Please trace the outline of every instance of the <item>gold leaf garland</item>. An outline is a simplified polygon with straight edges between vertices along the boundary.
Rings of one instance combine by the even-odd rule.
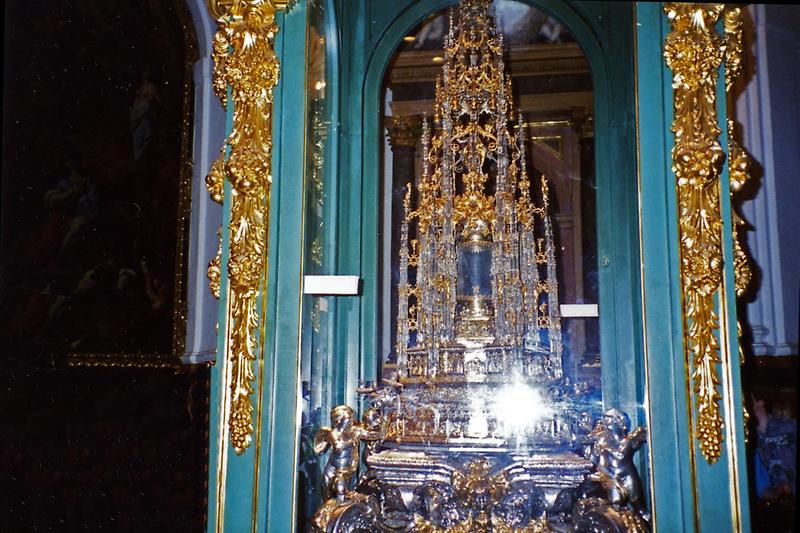
[[[720,288],[723,274],[722,229],[719,178],[725,156],[718,139],[720,131],[717,125],[716,98],[717,71],[723,60],[724,42],[713,28],[723,9],[723,4],[697,4],[669,3],[663,7],[671,23],[671,31],[665,40],[664,57],[673,74],[674,117],[672,130],[675,135],[675,143],[672,151],[673,169],[677,179],[681,270],[686,358],[691,361],[694,402],[696,410],[695,436],[699,441],[702,454],[710,464],[716,462],[721,453],[723,422],[719,405],[719,342],[716,336],[720,326],[714,300]]]
[[[732,90],[735,79],[741,75],[742,67],[743,44],[742,40],[743,24],[741,9],[737,7],[726,8],[723,16],[725,35],[726,91],[729,100],[727,121],[728,135],[729,172],[731,196],[732,200],[736,193],[740,192],[750,178],[749,172],[751,164],[749,156],[738,143],[735,137],[735,124],[732,118],[733,106]],[[752,278],[751,260],[747,255],[742,245],[742,231],[746,223],[741,216],[734,211],[733,215],[735,289],[737,296],[741,297],[746,292]]]
[[[735,6],[729,6],[724,9],[723,16],[723,24],[725,35],[725,61],[726,93],[730,94],[734,81],[741,76],[742,70],[743,42],[743,21],[740,7]]]
[[[740,7],[726,7],[723,17],[723,23],[725,34],[726,92],[728,99],[727,112],[730,193],[732,202],[750,178],[750,158],[736,140],[735,125],[733,118],[734,99],[732,90],[735,80],[741,76],[743,49],[743,19]],[[732,205],[733,235],[733,259],[735,292],[738,298],[743,297],[750,285],[752,278],[752,260],[747,254],[742,244],[745,222]],[[745,443],[748,443],[749,417],[744,396],[742,402]],[[742,336],[741,324],[737,319],[737,335],[739,339],[739,362],[743,365],[745,358],[741,340]]]
[[[222,226],[220,226],[217,231],[218,237],[218,246],[216,254],[214,258],[210,260],[208,265],[207,276],[209,280],[209,288],[212,294],[216,299],[220,299],[221,269],[222,243],[221,232],[222,234]]]
[[[222,204],[224,197],[224,153],[225,149],[224,145],[220,155],[213,163],[210,171],[205,180],[206,186],[212,200],[217,203]],[[207,276],[209,280],[209,288],[212,294],[216,299],[220,299],[221,267],[222,243],[222,234],[221,227],[217,231],[218,239],[217,254],[209,261],[207,269]]]
[[[207,185],[214,201],[222,201],[222,179],[227,178],[231,185],[231,203],[230,242],[228,266],[228,324],[225,359],[229,375],[230,412],[228,423],[231,443],[235,452],[241,455],[250,444],[253,431],[253,407],[251,399],[254,378],[253,365],[258,348],[257,330],[259,322],[257,303],[261,282],[266,275],[267,227],[270,191],[272,91],[279,78],[279,63],[273,49],[274,36],[278,29],[275,20],[276,6],[268,0],[209,0],[209,10],[217,20],[218,28],[213,43],[214,74],[213,85],[216,94],[227,108],[230,86],[233,106],[233,127],[207,179]],[[209,266],[209,273],[212,283],[219,283],[219,259],[215,258]],[[230,152],[225,160],[226,148]]]

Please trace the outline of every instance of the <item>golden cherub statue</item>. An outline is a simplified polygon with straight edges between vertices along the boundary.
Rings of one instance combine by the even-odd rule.
[[[596,470],[587,478],[598,483],[607,491],[611,503],[618,506],[630,505],[634,511],[644,515],[644,500],[641,481],[633,461],[633,456],[647,438],[645,428],[638,427],[628,433],[629,423],[626,415],[615,409],[608,409],[604,414],[588,437],[589,444],[586,451],[586,457],[596,466]]]
[[[366,424],[356,421],[353,409],[345,404],[332,408],[331,415],[331,427],[323,427],[318,430],[315,438],[314,449],[315,453],[320,454],[331,448],[331,453],[323,472],[323,480],[322,495],[324,500],[328,500],[335,496],[338,501],[343,501],[347,493],[349,481],[359,468],[359,447],[360,441],[375,441],[381,438],[380,433]]]

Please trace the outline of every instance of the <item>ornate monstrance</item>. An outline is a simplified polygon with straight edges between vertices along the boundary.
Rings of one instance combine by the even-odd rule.
[[[639,479],[631,458],[645,438],[641,427],[629,432],[628,417],[613,408],[600,415],[598,405],[583,401],[562,370],[562,345],[554,237],[548,209],[548,180],[543,176],[532,184],[526,164],[525,131],[521,115],[514,117],[509,76],[505,73],[502,36],[497,33],[487,0],[462,0],[445,40],[443,70],[436,87],[435,116],[422,122],[422,176],[407,188],[400,238],[396,372],[382,388],[365,390],[370,405],[360,423],[351,408],[342,405],[333,410],[330,427],[319,430],[316,450],[333,449],[323,475],[327,500],[313,519],[317,531],[586,531],[642,531],[648,528]],[[363,456],[366,469],[353,491],[348,483],[359,468],[359,441],[367,441]]]
[[[437,82],[433,136],[428,119],[423,120],[422,137],[423,158],[422,175],[416,187],[409,185],[401,231],[397,354],[398,382],[405,387],[401,394],[415,411],[424,406],[435,414],[434,424],[415,417],[391,428],[389,433],[400,438],[422,437],[426,440],[479,439],[506,439],[532,427],[546,411],[541,395],[548,385],[562,378],[562,347],[553,235],[548,209],[548,183],[542,175],[539,206],[532,197],[526,164],[525,132],[520,115],[512,129],[508,120],[513,116],[510,81],[505,73],[501,35],[497,36],[485,2],[462,2],[459,25],[451,23],[445,42],[443,73]],[[508,401],[533,402],[530,420],[515,420],[512,428],[496,411],[505,409]]]

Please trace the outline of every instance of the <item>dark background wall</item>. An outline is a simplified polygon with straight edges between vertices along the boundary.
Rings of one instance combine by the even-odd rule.
[[[736,117],[741,126],[742,145],[753,157],[752,180],[745,190],[740,211],[749,224],[746,243],[755,263],[753,284],[740,311],[745,331],[745,363],[743,377],[747,405],[751,415],[749,454],[752,523],[754,532],[794,531],[796,498],[779,487],[786,476],[796,492],[797,375],[798,327],[800,320],[800,219],[800,137],[797,126],[800,116],[797,94],[800,90],[800,10],[796,6],[752,4],[746,10],[745,39],[745,76],[737,90]],[[755,471],[759,463],[762,469],[759,476]],[[763,486],[767,477],[770,481],[768,489]],[[768,467],[776,471],[765,476]]]
[[[178,361],[183,354],[172,338],[176,310],[172,294],[187,265],[176,265],[179,183],[191,145],[193,117],[193,69],[197,42],[185,0],[122,2],[87,0],[5,1],[0,206],[0,532],[57,531],[200,531],[205,530],[208,426],[208,370],[204,365],[171,369],[70,368],[67,364],[68,353],[153,354]],[[180,340],[186,330],[179,323],[176,339]]]
[[[204,530],[207,496],[208,368],[188,368],[178,373],[171,369],[91,369],[8,367],[0,371],[0,485],[0,528],[2,532],[141,531],[200,532]]]

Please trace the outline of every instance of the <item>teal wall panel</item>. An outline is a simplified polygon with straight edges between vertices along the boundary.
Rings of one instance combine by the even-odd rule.
[[[275,95],[275,114],[273,118],[273,136],[277,140],[273,164],[273,184],[278,186],[273,197],[274,210],[271,214],[271,233],[273,227],[277,249],[274,255],[274,268],[270,270],[270,290],[276,293],[275,310],[269,314],[267,331],[273,333],[271,363],[267,366],[271,371],[271,406],[262,413],[265,428],[269,428],[268,446],[263,450],[265,460],[269,465],[267,486],[263,497],[266,501],[264,514],[258,517],[265,522],[266,531],[290,531],[294,528],[298,446],[299,348],[302,293],[303,233],[306,121],[306,69],[305,54],[307,35],[307,3],[303,0],[286,13],[281,25],[280,41],[276,43],[276,52],[282,65],[281,76]]]
[[[644,293],[646,350],[650,444],[652,467],[652,492],[655,501],[654,512],[656,527],[668,531],[695,531],[695,491],[692,474],[694,460],[689,442],[687,375],[680,356],[683,350],[676,193],[670,166],[672,107],[671,78],[660,53],[668,29],[659,3],[638,3],[637,8],[637,89],[640,203],[642,235],[642,274]]]

